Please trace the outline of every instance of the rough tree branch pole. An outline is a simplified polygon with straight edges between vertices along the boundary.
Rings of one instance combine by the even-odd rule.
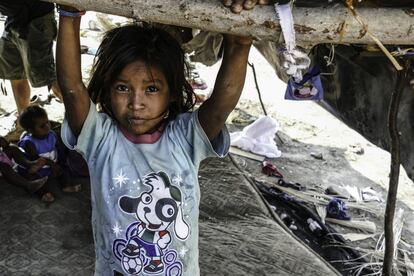
[[[244,11],[239,15],[232,14],[229,9],[224,8],[220,0],[91,0],[46,0],[62,4],[71,5],[83,9],[135,18],[145,21],[195,28],[217,32],[250,35],[257,38],[278,41],[280,33],[280,25],[272,6],[259,6],[251,11]],[[346,7],[338,5],[333,7],[321,8],[308,8],[294,7],[293,12],[297,41],[299,45],[312,45],[324,43],[346,44],[350,43],[371,44],[372,40],[367,36]],[[381,8],[362,8],[357,11],[368,26],[369,30],[384,44],[396,44],[405,45],[414,44],[414,14],[413,10]]]

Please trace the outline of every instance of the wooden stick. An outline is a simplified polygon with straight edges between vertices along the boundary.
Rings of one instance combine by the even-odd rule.
[[[400,141],[399,132],[397,126],[397,119],[400,101],[404,88],[407,82],[408,72],[411,63],[408,60],[405,67],[405,70],[397,72],[397,78],[396,89],[393,91],[389,107],[388,118],[388,124],[391,143],[391,161],[390,176],[384,222],[385,244],[385,252],[383,266],[383,276],[393,276],[394,250],[395,252],[394,243],[394,235],[393,231],[394,219],[399,180],[400,158]]]
[[[397,70],[398,71],[404,70],[403,69],[403,68],[391,54],[385,47],[381,41],[374,35],[369,31],[368,26],[358,14],[352,4],[352,1],[347,0],[346,2],[349,10],[351,11],[355,19],[363,28],[364,33],[368,34],[371,38],[377,45],[391,62]]]
[[[333,223],[347,227],[358,229],[363,231],[371,233],[375,233],[376,231],[376,224],[370,221],[352,220],[347,221],[345,220],[340,220],[332,218],[327,217],[326,216],[325,221],[329,223]]]
[[[145,21],[201,29],[209,31],[252,36],[256,38],[278,41],[281,32],[280,25],[272,5],[258,6],[250,11],[243,11],[240,15],[234,14],[218,0],[87,0],[47,0],[45,1],[74,6],[83,9],[135,18]],[[337,44],[345,44],[349,43],[366,44],[372,43],[370,36],[360,36],[361,28],[359,23],[355,21],[351,12],[345,7],[341,5],[334,5],[326,7],[317,7],[313,8],[295,7],[292,12],[294,19],[297,45],[307,47],[321,43]],[[414,18],[402,8],[366,8],[359,10],[360,16],[364,18],[372,33],[384,44],[405,45],[412,45],[414,38]]]
[[[259,155],[249,152],[245,151],[233,146],[231,146],[229,152],[234,154],[248,158],[257,161],[262,162],[266,159],[264,158],[266,157]]]

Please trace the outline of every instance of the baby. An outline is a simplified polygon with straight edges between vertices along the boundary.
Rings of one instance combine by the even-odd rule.
[[[18,166],[18,172],[25,177],[29,179],[39,179],[47,176],[48,178],[46,185],[42,187],[41,194],[42,201],[51,202],[56,198],[53,191],[60,183],[64,192],[76,192],[80,190],[80,184],[74,184],[70,183],[72,178],[68,171],[61,168],[66,165],[66,149],[55,132],[51,128],[49,120],[46,111],[39,106],[34,105],[27,108],[22,112],[19,118],[19,123],[26,132],[22,134],[20,141],[18,142],[18,146],[24,150],[26,158],[30,160],[36,160],[41,158],[46,161],[35,173],[26,166]]]

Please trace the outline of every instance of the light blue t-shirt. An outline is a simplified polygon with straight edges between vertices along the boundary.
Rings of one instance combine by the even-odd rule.
[[[65,119],[62,129],[62,138],[67,146],[80,152],[86,160],[89,166],[91,182],[92,220],[96,254],[95,275],[114,275],[114,271],[127,275],[199,275],[198,256],[198,222],[200,193],[197,175],[200,161],[211,156],[223,156],[227,153],[230,142],[228,132],[225,126],[214,142],[210,142],[199,123],[197,112],[180,114],[175,120],[168,123],[158,141],[151,144],[135,144],[124,136],[114,120],[107,115],[96,111],[96,106],[92,102],[89,113],[77,141]]]

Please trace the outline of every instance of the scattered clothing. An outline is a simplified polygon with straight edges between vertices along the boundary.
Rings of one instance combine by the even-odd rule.
[[[348,208],[344,201],[338,198],[333,198],[328,204],[326,208],[327,208],[327,217],[342,220],[349,220],[352,218],[347,214]]]
[[[318,236],[322,236],[323,235],[323,231],[322,228],[319,223],[312,219],[313,218],[309,218],[305,221],[307,221],[310,231],[314,233]]]
[[[346,186],[343,186],[346,190],[351,196],[351,199],[357,202],[361,202],[362,201],[362,197],[360,189],[358,187],[354,186],[344,185]]]
[[[277,188],[277,186],[269,186],[261,182],[254,178],[252,179],[266,200],[271,206],[275,206],[274,210],[281,220],[292,232],[296,236],[300,239],[329,262],[343,275],[355,275],[356,269],[350,260],[357,260],[363,263],[368,262],[358,251],[353,249],[334,228],[329,225],[324,224],[308,205],[296,197],[288,195]],[[364,268],[360,275],[366,275],[372,273],[369,268]]]
[[[327,187],[325,191],[327,195],[333,195],[338,198],[343,198],[349,200],[351,197],[351,195],[344,187],[336,185],[331,185]]]
[[[270,158],[276,158],[281,156],[281,152],[278,148],[274,140],[275,133],[276,133],[279,127],[278,123],[272,118],[268,116],[262,116],[251,124],[245,127],[242,131],[236,132],[230,134],[231,141],[231,145],[238,147],[246,151],[249,151]]]
[[[293,218],[287,214],[286,213],[282,213],[280,216],[280,218],[287,227],[289,227],[289,229],[293,230],[297,230],[297,227],[295,226],[295,222]]]
[[[363,201],[367,202],[374,201],[380,202],[384,202],[384,200],[382,197],[381,193],[378,192],[372,189],[374,188],[371,187],[366,187],[361,190],[362,197]]]

